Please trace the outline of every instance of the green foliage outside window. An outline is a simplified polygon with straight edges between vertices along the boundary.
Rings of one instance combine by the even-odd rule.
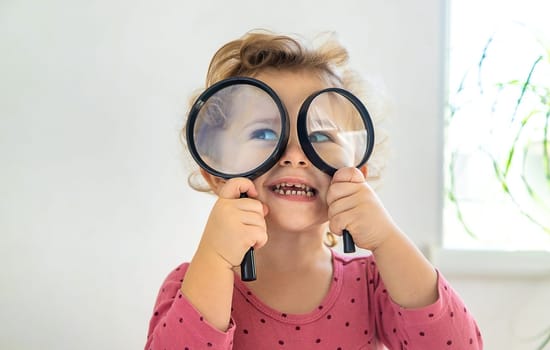
[[[513,23],[487,38],[477,58],[456,82],[456,88],[450,92],[446,125],[446,208],[462,231],[471,241],[492,239],[483,236],[496,221],[502,220],[504,226],[498,227],[498,235],[519,235],[523,237],[540,238],[542,242],[547,242],[550,235],[550,47],[539,33],[524,25]],[[550,327],[538,335],[540,342],[536,350],[550,349]],[[550,246],[540,246],[535,242],[535,248],[548,250]],[[500,228],[510,226],[508,231]],[[478,179],[478,185],[471,185]]]
[[[446,182],[447,206],[453,208],[457,220],[471,238],[483,239],[483,232],[491,230],[490,220],[501,219],[510,229],[517,228],[512,234],[525,235],[528,229],[533,237],[540,235],[550,236],[550,50],[536,35],[523,26],[515,25],[511,29],[521,29],[521,35],[514,38],[522,44],[515,46],[508,37],[509,27],[502,35],[498,32],[488,38],[476,61],[463,75],[455,91],[451,93],[446,129],[447,135],[446,163],[448,167]],[[521,59],[511,60],[508,55],[519,55],[515,50],[523,50]],[[498,211],[502,211],[503,217],[498,218]],[[481,184],[471,185],[478,180]],[[529,51],[526,55],[525,45]]]

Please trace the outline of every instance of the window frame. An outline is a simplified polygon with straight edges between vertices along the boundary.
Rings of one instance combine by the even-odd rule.
[[[490,277],[520,279],[543,278],[550,278],[550,251],[544,250],[509,250],[462,248],[452,248],[444,245],[444,227],[446,198],[448,190],[446,180],[441,182],[441,192],[440,231],[436,244],[432,245],[425,250],[425,254],[432,263],[445,274],[449,276],[483,278]],[[443,37],[442,54],[442,60],[443,74],[441,80],[444,92],[441,106],[443,115],[447,118],[450,97],[452,92],[450,88],[450,67],[451,29],[451,2],[456,0],[444,1]],[[446,123],[442,122],[440,139],[442,150],[446,145]],[[442,153],[441,162],[442,175],[445,180],[447,176],[446,160]]]

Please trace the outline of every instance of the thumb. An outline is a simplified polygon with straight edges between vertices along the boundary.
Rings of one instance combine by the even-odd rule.
[[[359,183],[365,182],[365,177],[362,172],[358,169],[353,167],[346,167],[340,169],[336,171],[332,179],[332,183],[344,182]]]

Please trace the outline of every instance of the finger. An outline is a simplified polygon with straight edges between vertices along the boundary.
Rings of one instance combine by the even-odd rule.
[[[242,211],[255,213],[263,217],[265,211],[264,204],[260,200],[253,198],[249,198],[241,198],[237,201],[233,200],[236,198],[224,199],[220,199],[226,201],[239,210]]]
[[[267,232],[266,234],[265,228],[257,227],[251,227],[249,232],[248,233],[252,238],[253,236],[253,241],[251,245],[249,245],[255,249],[258,249],[262,247],[267,243],[268,237]]]
[[[341,198],[347,197],[352,195],[359,190],[361,185],[357,183],[345,182],[340,182],[334,183],[333,181],[330,185],[327,191],[327,203],[330,205],[335,201]]]
[[[351,210],[357,206],[358,200],[356,200],[354,194],[345,197],[341,197],[336,199],[329,203],[328,212],[327,212],[329,220],[338,214],[342,214]]]
[[[246,193],[250,197],[257,197],[257,192],[254,185],[252,181],[248,179],[240,177],[241,178],[233,178],[227,181],[222,187],[219,194],[220,197],[229,199],[240,198],[242,193]]]
[[[344,230],[348,230],[352,235],[361,231],[363,231],[358,229],[361,225],[361,223],[367,222],[371,219],[369,214],[357,209],[358,208],[355,208],[339,213],[329,218],[329,228],[331,232],[340,233]]]
[[[254,226],[260,227],[266,230],[266,224],[265,219],[263,215],[263,212],[251,211],[250,212],[246,211],[241,211],[239,215],[240,222],[245,225]],[[262,209],[261,205],[260,208]]]
[[[339,236],[342,236],[343,230],[346,228],[341,216],[338,215],[329,220],[329,230],[335,234]]]
[[[240,233],[242,236],[242,241],[247,249],[251,247],[257,248],[262,247],[267,242],[267,238],[266,225],[265,220],[259,215],[252,215],[241,218],[243,226],[241,226],[242,230]]]
[[[332,183],[349,182],[356,183],[360,183],[365,182],[365,178],[363,174],[359,169],[351,167],[346,167],[340,169],[336,171],[332,179]]]

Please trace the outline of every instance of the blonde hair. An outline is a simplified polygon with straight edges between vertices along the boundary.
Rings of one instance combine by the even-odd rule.
[[[194,94],[190,101],[191,105],[201,92],[215,83],[226,78],[237,76],[248,76],[253,77],[263,71],[268,69],[298,71],[310,71],[326,81],[329,85],[341,87],[351,92],[363,100],[374,120],[377,119],[366,100],[366,84],[356,72],[349,67],[349,56],[347,51],[338,41],[333,33],[326,33],[309,42],[303,38],[296,36],[282,35],[264,30],[255,30],[247,33],[240,38],[229,42],[222,46],[214,55],[209,65],[204,88]],[[188,183],[195,191],[210,192],[211,190],[199,171],[198,167],[189,156],[190,173],[188,177]],[[375,149],[368,163],[370,179],[378,178],[383,162],[377,161],[372,161],[376,156],[378,145],[386,138],[380,139],[377,131],[377,140]],[[181,134],[185,147],[185,126]],[[371,167],[371,163],[379,163],[375,167]]]

